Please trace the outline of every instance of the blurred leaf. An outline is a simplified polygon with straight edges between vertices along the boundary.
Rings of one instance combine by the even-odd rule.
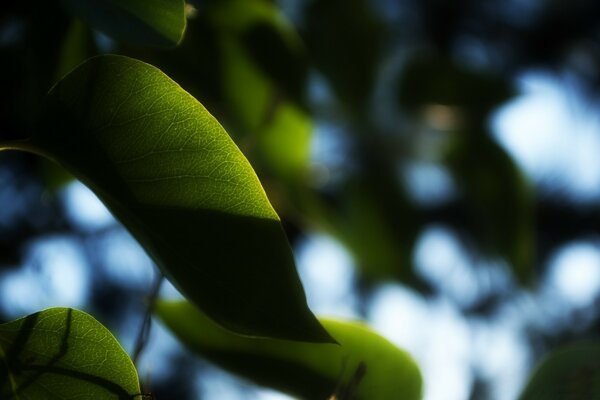
[[[0,325],[0,398],[5,400],[32,399],[82,399],[97,400],[141,398],[137,372],[129,357],[109,331],[92,317],[81,311],[63,308],[52,308],[17,320]]]
[[[215,324],[187,302],[160,302],[156,309],[156,313],[181,341],[194,351],[226,369],[261,384],[308,399],[325,399],[334,393],[344,399],[408,400],[421,398],[422,380],[418,367],[409,355],[361,324],[322,319],[322,323],[340,344],[311,344],[244,337],[227,332]]]
[[[373,136],[364,136],[358,140],[357,151],[352,157],[352,162],[357,164],[342,181],[336,183],[319,194],[304,196],[302,207],[315,226],[334,236],[345,245],[356,261],[356,265],[362,277],[367,281],[375,282],[379,280],[398,280],[419,290],[424,290],[423,283],[414,272],[412,258],[412,248],[421,227],[421,216],[418,209],[409,201],[394,164],[396,152],[388,142],[380,142]]]
[[[222,47],[224,52],[223,73],[225,91],[234,119],[241,131],[246,133],[240,142],[259,167],[264,168],[270,175],[293,180],[304,176],[309,158],[310,140],[312,133],[312,124],[305,112],[284,98],[275,85],[266,79],[245,55],[243,49],[233,40],[224,39]]]
[[[224,95],[228,103],[232,122],[242,134],[238,140],[255,165],[267,174],[289,181],[304,177],[309,156],[312,123],[301,106],[304,102],[306,63],[302,46],[298,37],[273,4],[261,0],[249,1],[232,0],[218,3],[212,14],[213,22],[219,32],[222,57],[222,73]]]
[[[483,251],[491,255],[504,257],[513,269],[518,280],[524,284],[531,284],[533,277],[535,236],[533,214],[533,192],[521,171],[507,153],[495,142],[485,130],[481,130],[462,135],[455,143],[448,155],[447,161],[458,184],[462,189],[465,200],[472,211],[472,218],[459,229],[468,229],[471,237]]]
[[[95,28],[105,33],[116,40],[140,45],[159,46],[175,46],[182,40],[186,24],[184,8],[185,4],[184,0],[63,0],[66,7],[74,14]]]
[[[79,20],[74,18],[67,32],[63,42],[59,57],[57,79],[61,78],[77,66],[88,58],[96,54],[96,50],[90,30]]]
[[[411,249],[414,239],[411,235],[406,235],[401,239],[396,236],[404,234],[410,228],[409,224],[395,225],[372,193],[364,187],[349,184],[340,195],[340,201],[332,204],[315,197],[311,198],[305,206],[307,212],[315,225],[334,237],[345,245],[356,261],[357,266],[363,277],[369,280],[382,280],[399,279],[407,284],[413,283],[411,255]]]
[[[519,398],[521,400],[595,400],[600,399],[600,346],[596,343],[578,343],[561,348],[552,352],[544,358],[534,371],[525,389]]]
[[[215,27],[224,35],[235,41],[241,48],[247,58],[254,66],[271,84],[275,85],[285,98],[291,100],[298,106],[305,106],[306,77],[308,68],[308,60],[304,45],[291,24],[272,2],[263,0],[227,0],[218,2],[211,12],[211,18]]]
[[[515,93],[513,89],[505,80],[490,73],[469,68],[442,57],[419,54],[409,59],[402,71],[398,81],[397,98],[401,108],[411,111],[418,111],[426,105],[440,105],[460,107],[472,117],[480,120],[484,117],[495,107],[513,97]]]
[[[483,71],[474,70],[442,57],[423,54],[417,54],[408,61],[403,70],[399,81],[398,94],[399,105],[405,110],[424,117],[428,126],[434,130],[442,131],[447,143],[441,156],[448,167],[461,191],[461,199],[468,211],[468,218],[455,227],[465,238],[476,244],[477,250],[491,257],[501,257],[508,261],[521,283],[530,283],[533,277],[534,253],[533,194],[522,172],[510,157],[492,138],[487,129],[489,113],[514,95],[513,87],[502,78]]]
[[[49,93],[45,118],[32,143],[88,185],[135,236],[182,293],[222,325],[237,332],[253,335],[311,341],[328,341],[329,337],[309,310],[295,268],[293,256],[277,215],[271,206],[252,168],[221,126],[196,100],[156,68],[142,62],[121,56],[100,56],[87,61],[58,83]]]
[[[376,74],[379,65],[384,35],[383,25],[374,11],[369,1],[363,0],[346,1],[342,0],[313,0],[305,11],[305,28],[302,36],[305,40],[312,60],[327,78],[341,101],[349,106],[350,111],[360,115],[366,112]]]
[[[252,60],[267,77],[279,87],[285,97],[293,100],[298,105],[305,106],[306,81],[308,65],[304,48],[296,34],[291,28],[287,29],[287,25],[283,25],[284,28],[278,29],[278,25],[264,22],[253,26],[242,34],[242,44]]]

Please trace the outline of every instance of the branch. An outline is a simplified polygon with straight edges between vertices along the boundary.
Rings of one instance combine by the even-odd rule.
[[[153,310],[160,291],[160,288],[164,279],[164,275],[162,273],[158,272],[150,292],[145,315],[137,337],[136,344],[132,357],[133,364],[136,364],[147,344],[149,338],[151,327]]]

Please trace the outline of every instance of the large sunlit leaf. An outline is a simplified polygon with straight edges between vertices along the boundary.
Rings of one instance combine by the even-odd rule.
[[[186,25],[184,6],[184,0],[64,0],[64,3],[71,12],[85,21],[95,28],[107,34],[117,40],[136,44],[156,46],[175,46],[181,41]]]
[[[81,311],[63,308],[53,308],[10,322],[0,325],[0,399],[7,400],[47,399],[110,400],[142,399],[136,370],[128,355],[109,331],[92,317]]]
[[[600,343],[578,343],[553,351],[537,366],[519,400],[591,400],[600,399]]]
[[[312,341],[328,341],[328,336],[307,307],[304,293],[296,272],[293,256],[280,222],[251,166],[221,126],[202,105],[158,69],[142,62],[121,56],[102,56],[88,60],[56,85],[48,95],[46,116],[33,140],[34,144],[88,185],[142,244],[162,270],[187,297],[223,326],[242,334]]]
[[[409,355],[361,324],[353,322],[343,322],[321,319],[322,323],[340,344],[320,344],[298,343],[280,340],[249,338],[233,334],[222,329],[187,302],[160,302],[155,310],[162,320],[182,342],[195,352],[228,370],[261,384],[307,399],[321,399],[410,400],[421,398],[422,380],[418,367]]]

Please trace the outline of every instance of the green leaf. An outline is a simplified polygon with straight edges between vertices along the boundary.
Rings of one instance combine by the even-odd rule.
[[[312,60],[329,81],[333,90],[354,117],[360,116],[364,117],[370,108],[368,107],[382,54],[385,32],[384,25],[368,0],[345,1],[341,0],[307,2],[304,17],[305,31],[303,37],[309,50]]]
[[[556,350],[551,353],[537,366],[519,400],[593,400],[600,399],[600,343],[577,343]]]
[[[407,61],[398,80],[397,95],[398,105],[406,111],[418,112],[422,111],[422,107],[430,104],[460,107],[462,112],[467,113],[470,120],[480,120],[486,117],[490,111],[515,95],[515,90],[505,79],[488,71],[472,69],[443,57],[418,53]]]
[[[58,59],[57,72],[57,79],[61,78],[82,62],[93,55],[97,54],[92,35],[91,30],[84,25],[79,19],[73,18],[64,38],[62,44]]]
[[[508,261],[516,278],[524,285],[531,285],[535,276],[534,270],[535,260],[535,233],[533,215],[533,191],[523,173],[507,153],[491,137],[492,135],[483,128],[475,129],[457,135],[446,156],[446,162],[453,173],[457,184],[464,192],[464,199],[471,213],[470,221],[458,227],[469,234],[468,240],[474,242],[483,253],[492,257],[501,257]]]
[[[161,46],[176,46],[182,39],[186,24],[184,0],[63,0],[66,7],[75,15],[79,17],[96,29],[100,30],[116,40],[140,45]]]
[[[305,108],[306,79],[308,71],[308,57],[304,44],[292,25],[273,2],[266,0],[224,0],[215,4],[209,13],[212,23],[222,36],[235,42],[241,49],[248,61],[268,80],[280,90],[282,95]],[[225,54],[231,50],[224,49]]]
[[[246,134],[241,140],[250,143],[249,150],[251,156],[257,163],[272,175],[288,180],[294,180],[305,176],[310,154],[310,141],[312,134],[312,121],[302,109],[286,98],[274,82],[270,81],[253,63],[244,49],[234,38],[229,37],[222,40],[223,58],[223,73],[225,93],[232,115],[241,131]]]
[[[251,335],[310,341],[329,341],[329,337],[307,307],[305,296],[296,271],[293,256],[280,222],[251,166],[221,126],[201,104],[155,67],[123,56],[100,56],[87,61],[56,85],[49,93],[45,118],[33,140],[35,145],[89,186],[141,243],[166,275],[188,298],[219,323],[236,332]]]
[[[141,398],[137,372],[129,357],[109,331],[91,316],[81,311],[63,308],[52,308],[23,318],[0,325],[0,398],[4,400],[47,399],[88,399],[92,400],[117,399],[121,400]]]
[[[309,157],[312,132],[312,122],[305,110],[305,97],[307,66],[307,58],[303,44],[297,34],[275,5],[267,1],[227,0],[216,4],[211,11],[210,18],[219,36],[220,60],[224,94],[233,123],[239,127],[241,143],[248,143],[247,152],[254,163],[264,175],[275,176],[287,182],[305,178]]]
[[[421,398],[422,379],[417,365],[407,353],[399,349],[360,323],[321,319],[322,323],[341,345],[297,343],[287,341],[244,337],[227,332],[212,322],[188,302],[158,302],[156,313],[173,333],[193,351],[228,370],[258,383],[308,399],[326,399],[334,393],[341,399],[413,400]]]

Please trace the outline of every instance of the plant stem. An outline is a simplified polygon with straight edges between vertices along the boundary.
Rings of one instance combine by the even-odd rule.
[[[158,272],[149,296],[148,303],[145,314],[138,336],[132,358],[133,363],[136,364],[148,341],[151,327],[151,319],[155,304],[159,294],[161,285],[164,279],[164,275],[162,273]]]

